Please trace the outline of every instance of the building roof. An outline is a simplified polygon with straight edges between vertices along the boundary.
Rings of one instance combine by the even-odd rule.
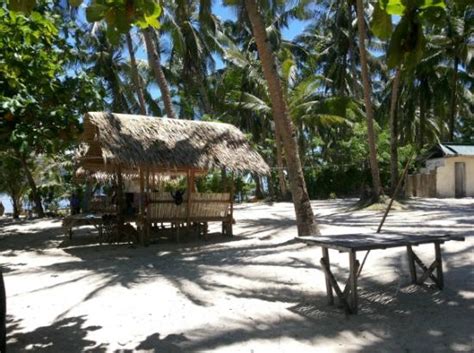
[[[239,129],[232,125],[224,123],[162,118],[101,112],[90,112],[85,115],[84,122],[84,132],[81,139],[87,145],[87,150],[80,159],[81,165],[86,169],[92,171],[112,172],[119,166],[124,173],[137,173],[138,168],[160,171],[174,171],[191,169],[204,171],[215,168],[226,168],[231,171],[249,171],[266,175],[269,171],[269,167],[258,153],[252,149],[243,133]]]
[[[439,158],[445,157],[468,156],[474,156],[474,145],[465,144],[445,143],[440,143],[431,148],[428,152],[426,159]]]

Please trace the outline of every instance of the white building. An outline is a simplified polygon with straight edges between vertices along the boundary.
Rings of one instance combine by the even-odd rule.
[[[426,168],[421,169],[420,174],[414,175],[410,175],[407,181],[407,193],[411,196],[438,197],[442,198],[463,197],[474,197],[474,145],[458,144],[447,143],[449,144],[439,144],[431,149],[428,154],[426,160]]]

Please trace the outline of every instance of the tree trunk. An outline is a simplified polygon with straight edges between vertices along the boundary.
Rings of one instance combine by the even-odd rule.
[[[199,82],[197,82],[199,92],[202,104],[203,104],[203,109],[204,113],[209,115],[212,114],[212,107],[209,98],[206,86],[206,79],[203,72],[200,72],[199,76],[200,76]]]
[[[20,160],[26,176],[30,187],[33,199],[35,206],[35,210],[37,214],[38,218],[42,218],[45,216],[41,200],[41,198],[38,192],[35,181],[29,168],[26,160],[24,156],[20,154],[18,156]]]
[[[356,99],[360,99],[361,96],[358,84],[356,79],[358,75],[357,76],[356,62],[355,51],[353,47],[353,43],[352,39],[354,38],[354,33],[352,25],[353,20],[352,15],[352,11],[351,0],[348,0],[348,6],[349,38],[349,42],[348,51],[350,58],[350,66],[352,77],[353,84],[352,87],[353,93]]]
[[[2,353],[6,353],[6,318],[7,312],[6,293],[4,280],[2,272],[0,268],[0,352]]]
[[[457,82],[458,72],[459,60],[458,56],[455,56],[454,62],[452,82],[452,87],[451,91],[452,91],[450,106],[449,129],[449,141],[452,142],[454,141],[455,119],[456,117],[456,109],[457,87]]]
[[[372,201],[375,202],[379,199],[381,192],[381,183],[377,157],[376,136],[374,126],[374,116],[372,102],[371,98],[372,94],[371,84],[368,69],[367,55],[365,46],[366,32],[364,16],[364,9],[362,0],[356,0],[357,10],[357,19],[359,39],[359,47],[364,95],[365,106],[367,118],[367,127],[369,151],[369,158],[373,187],[373,196]]]
[[[227,192],[228,190],[228,182],[227,173],[225,167],[222,167],[221,170],[221,180],[222,192]]]
[[[256,187],[255,192],[255,196],[257,200],[260,200],[264,198],[261,182],[260,176],[257,174],[252,174],[253,177],[255,182]]]
[[[420,152],[424,145],[425,141],[425,135],[426,113],[426,104],[425,99],[423,96],[424,89],[423,84],[425,82],[423,78],[420,85],[419,104],[420,114],[419,129],[418,148],[418,152],[419,150]]]
[[[398,173],[399,175],[398,166],[398,124],[396,111],[397,109],[398,93],[400,84],[401,68],[399,67],[396,71],[394,79],[392,85],[390,108],[389,120],[390,124],[390,155],[391,187],[392,195],[394,191],[398,182]]]
[[[296,221],[299,235],[319,234],[319,230],[317,226],[311,206],[304,178],[297,145],[295,129],[288,114],[288,108],[282,92],[280,79],[278,75],[275,58],[270,47],[263,18],[259,11],[255,0],[245,0],[245,5],[252,28],[262,66],[264,76],[267,82],[272,105],[273,118],[278,131],[280,131],[287,161],[290,184],[296,216]]]
[[[153,34],[154,30],[150,27],[142,30],[144,37],[147,51],[148,59],[149,63],[152,68],[156,80],[160,89],[162,99],[164,103],[165,111],[168,117],[173,119],[177,118],[176,114],[173,107],[172,102],[171,96],[168,84],[161,66],[160,55],[159,51],[156,45],[154,45],[158,43],[158,38],[155,42]]]
[[[14,195],[10,195],[11,198],[13,210],[13,217],[14,219],[18,219],[21,211],[20,204],[18,196]]]
[[[269,175],[265,178],[267,179],[268,191],[270,199],[274,200],[275,198],[275,193],[273,181],[273,177],[270,175]]]
[[[277,160],[277,168],[279,184],[280,193],[283,200],[287,200],[289,195],[288,196],[288,192],[284,171],[285,165],[283,157],[283,149],[281,140],[281,136],[276,130],[275,132],[275,137]]]
[[[140,106],[140,111],[142,115],[147,115],[146,107],[143,88],[139,74],[135,57],[135,54],[133,48],[132,39],[129,31],[126,34],[126,40],[129,53],[130,57],[132,76],[136,93],[137,94]]]

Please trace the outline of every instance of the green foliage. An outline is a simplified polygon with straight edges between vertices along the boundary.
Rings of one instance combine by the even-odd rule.
[[[62,25],[61,16],[47,9],[41,13],[33,11],[29,17],[0,8],[0,43],[0,110],[0,133],[2,137],[0,145],[0,149],[12,148],[20,153],[27,154],[31,152],[42,153],[54,153],[69,145],[79,129],[79,115],[99,100],[94,80],[82,72],[70,77],[66,71],[68,63],[74,59],[72,50],[66,41],[58,32]]]
[[[425,49],[426,41],[423,31],[423,22],[429,21],[432,23],[438,21],[445,6],[444,0],[380,0],[375,5],[372,22],[372,30],[375,35],[382,39],[386,39],[390,38],[390,42],[387,53],[387,62],[389,69],[403,65],[412,67],[421,60]],[[402,16],[391,36],[392,28],[392,24],[391,15]]]
[[[150,26],[156,28],[160,26],[158,19],[161,13],[161,7],[156,0],[137,0],[133,1],[119,0],[92,0],[86,9],[86,17],[89,22],[96,22],[104,20],[107,24],[107,35],[110,41],[114,44],[119,43],[120,34],[128,32],[133,24],[142,28],[146,28]]]
[[[19,160],[8,153],[0,153],[0,193],[5,193],[9,196],[12,201],[12,203],[17,204],[19,208],[21,205],[21,200],[27,192],[28,188],[28,184],[26,179],[21,169],[21,164]]]

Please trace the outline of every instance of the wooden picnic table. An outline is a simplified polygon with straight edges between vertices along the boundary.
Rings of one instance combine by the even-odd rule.
[[[321,246],[322,250],[321,266],[325,274],[328,304],[333,305],[334,301],[333,289],[347,314],[357,314],[358,308],[357,281],[368,253],[372,250],[384,249],[398,247],[406,247],[412,284],[422,285],[429,277],[439,289],[443,289],[444,285],[441,251],[441,244],[451,240],[464,241],[464,237],[452,234],[436,235],[418,235],[405,233],[386,232],[382,233],[349,234],[309,236],[299,237],[295,239],[311,245]],[[342,290],[331,269],[328,249],[338,250],[349,254],[349,277]],[[435,260],[427,267],[414,252],[413,247],[421,244],[434,244],[435,254]],[[368,251],[361,265],[356,256],[358,251]],[[422,270],[422,276],[418,276],[416,265]]]
[[[66,235],[71,239],[72,237],[72,228],[87,225],[92,225],[98,230],[100,239],[102,237],[103,227],[104,222],[103,219],[103,214],[97,213],[92,214],[81,214],[71,215],[64,218],[62,225]]]

